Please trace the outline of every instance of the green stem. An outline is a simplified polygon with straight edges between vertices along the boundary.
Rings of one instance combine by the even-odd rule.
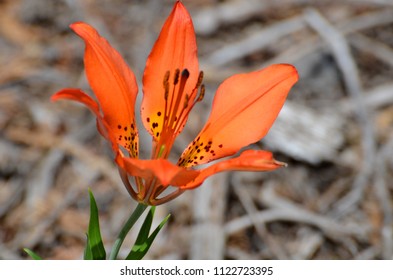
[[[148,206],[148,205],[143,204],[139,203],[119,233],[119,234],[113,246],[111,253],[109,257],[110,260],[114,260],[116,259],[119,252],[121,246],[126,236],[132,227],[139,218],[143,213]]]

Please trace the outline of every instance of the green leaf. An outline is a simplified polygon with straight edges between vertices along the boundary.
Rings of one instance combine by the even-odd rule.
[[[35,260],[42,260],[42,258],[34,252],[31,250],[27,248],[22,249],[32,258]]]
[[[154,214],[155,209],[152,207],[143,224],[139,233],[136,241],[133,247],[125,260],[141,260],[149,250],[154,240],[160,231],[169,219],[170,215],[171,214],[167,215],[150,236],[148,236],[151,226]]]
[[[148,239],[150,231],[154,216],[155,210],[155,206],[152,206],[149,211],[143,223],[136,239],[135,244],[142,244]]]
[[[84,251],[84,258],[82,259],[87,260],[93,260],[93,257],[92,252],[90,247],[88,235],[86,234],[87,239],[86,240],[86,245]]]
[[[93,194],[89,188],[90,204],[90,218],[87,236],[87,245],[89,249],[85,250],[85,256],[90,257],[94,260],[102,260],[106,259],[106,254],[104,246],[102,240],[100,231],[98,211],[97,205]]]
[[[138,259],[138,258],[135,254],[135,258],[131,255],[133,251],[134,252],[143,251],[143,248],[147,246],[145,246],[147,239],[148,241],[150,231],[154,216],[155,210],[155,206],[152,206],[149,211],[141,227],[134,245],[130,253],[127,258],[128,259]]]
[[[134,211],[133,211],[121,230],[118,235],[115,241],[109,257],[110,260],[116,260],[121,246],[125,238],[133,226],[143,213],[148,206],[144,204],[140,203],[138,203],[138,204]]]

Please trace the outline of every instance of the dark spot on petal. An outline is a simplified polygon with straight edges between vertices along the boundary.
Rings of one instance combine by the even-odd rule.
[[[128,128],[126,127],[124,127],[124,131],[127,131]]]
[[[160,116],[161,116],[161,112],[158,112],[157,115]]]
[[[221,144],[217,147],[222,148],[224,146]]]
[[[204,157],[205,156],[200,156],[200,160],[202,160]]]
[[[121,129],[123,127],[120,125],[118,125],[118,129]]]
[[[150,118],[149,117],[145,120],[149,123],[150,122]]]

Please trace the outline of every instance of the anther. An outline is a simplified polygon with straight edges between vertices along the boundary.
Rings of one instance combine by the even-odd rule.
[[[179,85],[178,94],[179,99],[183,93],[187,80],[189,77],[189,71],[185,68],[181,73],[180,83]],[[177,108],[178,105],[180,105],[177,100],[176,104],[178,104],[174,107]],[[179,100],[180,102],[180,99]]]
[[[186,94],[184,104],[184,108],[187,108],[188,106],[189,100],[189,96],[190,95]]]
[[[199,102],[203,100],[205,93],[205,87],[203,83],[200,88],[199,96],[198,97],[196,101],[197,102]]]
[[[180,71],[181,70],[177,69],[175,71],[174,79],[174,83],[173,81],[174,85],[178,85],[177,84],[179,80]]]
[[[169,93],[169,81],[168,83],[169,79],[170,73],[168,70],[165,74],[163,81],[164,92],[164,96],[165,100],[167,100]]]
[[[182,78],[188,79],[190,74],[188,70],[186,68],[182,71],[181,76],[182,74]]]
[[[203,71],[200,71],[199,74],[196,86],[195,87],[195,88],[199,88],[201,86],[203,79],[204,74]]]
[[[166,72],[164,76],[163,83],[164,89],[168,83],[170,74],[169,70],[167,71]]]
[[[166,84],[165,88],[164,99],[167,100],[169,95],[169,84]]]

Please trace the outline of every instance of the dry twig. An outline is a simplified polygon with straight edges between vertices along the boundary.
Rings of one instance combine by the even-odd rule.
[[[363,159],[361,169],[355,179],[352,191],[337,204],[337,211],[342,215],[346,213],[352,206],[360,201],[365,190],[367,184],[371,176],[372,167],[374,163],[375,147],[375,139],[374,128],[371,120],[370,113],[364,102],[362,86],[359,78],[357,66],[352,56],[348,45],[345,38],[342,33],[325,20],[321,14],[315,10],[310,9],[305,12],[305,19],[329,45],[343,76],[346,88],[352,100],[356,105],[357,111],[355,112],[359,125],[362,130],[362,141]]]

